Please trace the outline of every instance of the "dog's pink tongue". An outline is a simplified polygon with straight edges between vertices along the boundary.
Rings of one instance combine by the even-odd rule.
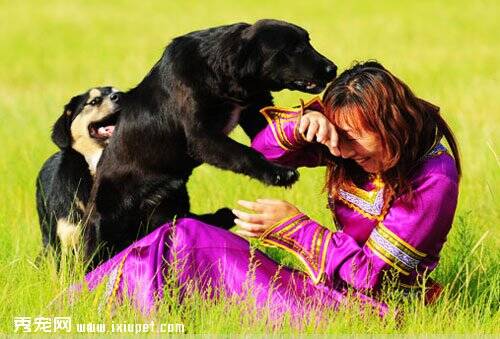
[[[112,126],[107,126],[101,127],[98,129],[98,133],[100,136],[107,137],[111,137],[114,131],[115,127],[115,126],[110,125]]]

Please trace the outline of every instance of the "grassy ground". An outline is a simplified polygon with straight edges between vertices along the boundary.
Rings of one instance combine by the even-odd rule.
[[[334,333],[499,333],[500,268],[498,262],[499,186],[498,132],[499,122],[498,95],[500,91],[498,1],[314,1],[212,1],[45,1],[32,0],[20,2],[0,1],[0,141],[0,287],[0,332],[13,332],[13,316],[73,316],[73,322],[99,322],[90,296],[72,307],[66,302],[52,302],[75,275],[58,277],[49,264],[38,270],[32,263],[41,243],[34,201],[34,181],[41,164],[56,149],[49,139],[50,127],[71,96],[95,85],[111,84],[123,89],[131,87],[141,79],[160,55],[163,47],[172,37],[200,28],[241,21],[252,22],[265,16],[293,21],[309,30],[314,46],[344,69],[354,60],[377,59],[410,85],[417,94],[439,105],[455,132],[460,143],[464,166],[459,205],[454,225],[434,277],[448,286],[446,294],[435,306],[423,308],[418,300],[410,300],[404,305],[405,321],[401,324],[372,317],[361,318],[351,311],[330,314],[316,327],[307,324],[298,329],[285,322],[284,326],[272,327],[241,305],[233,305],[230,300],[215,304],[195,298],[180,306],[160,311],[156,317],[157,322],[182,322],[189,333]],[[252,199],[265,196],[287,199],[324,224],[332,222],[322,193],[323,169],[301,170],[302,180],[290,190],[271,189],[247,178],[205,166],[196,169],[189,185],[194,210],[200,212],[213,210],[222,206],[234,206],[238,198]],[[275,95],[276,102],[282,105],[294,105],[302,94],[285,91]],[[142,320],[129,308],[123,307],[112,321],[129,323]],[[244,142],[249,142],[236,130],[234,137]]]

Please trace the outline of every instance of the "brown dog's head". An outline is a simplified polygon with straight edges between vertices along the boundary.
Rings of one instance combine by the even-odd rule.
[[[97,87],[91,89],[84,93],[73,97],[65,106],[63,113],[56,122],[53,127],[52,134],[52,141],[62,150],[71,148],[83,155],[87,161],[91,172],[94,172],[98,161],[103,150],[113,133],[120,109],[119,103],[121,92],[114,88],[110,87]]]

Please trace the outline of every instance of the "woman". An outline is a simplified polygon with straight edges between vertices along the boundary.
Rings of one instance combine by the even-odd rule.
[[[310,306],[334,307],[345,302],[348,289],[353,289],[355,296],[382,314],[387,311],[386,304],[366,295],[376,295],[387,272],[395,272],[400,288],[416,287],[437,265],[440,252],[452,223],[457,201],[460,165],[456,144],[450,129],[440,116],[438,107],[416,97],[407,86],[376,62],[365,62],[343,72],[327,89],[322,102],[317,98],[298,110],[269,107],[261,110],[270,124],[252,140],[252,146],[274,162],[291,166],[327,166],[326,190],[338,232],[322,226],[287,202],[276,200],[239,201],[240,205],[255,213],[234,210],[240,235],[260,238],[263,244],[280,247],[300,258],[307,274],[291,269],[281,267],[258,250],[252,252],[246,240],[234,234],[191,219],[183,219],[164,225],[86,275],[87,286],[92,290],[105,279],[107,285],[102,301],[108,306],[127,295],[144,312],[151,312],[157,299],[163,297],[166,277],[174,266],[182,293],[188,293],[189,282],[193,282],[202,291],[210,291],[210,298],[221,292],[231,296],[246,296],[249,287],[258,307],[267,305],[276,317],[287,311],[298,315]],[[440,142],[442,135],[447,139],[454,159]],[[427,295],[432,296],[436,289],[434,284]]]

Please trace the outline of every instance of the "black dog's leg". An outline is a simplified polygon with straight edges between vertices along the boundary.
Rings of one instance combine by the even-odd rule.
[[[137,215],[137,209],[134,209],[134,203],[133,196],[126,193],[137,188],[137,182],[128,176],[115,174],[109,177],[105,176],[98,178],[93,188],[87,210],[87,214],[84,218],[84,238],[85,260],[90,263],[90,268],[94,267],[119,250],[121,239],[129,234],[123,231],[127,229],[127,223],[131,218]],[[138,218],[136,225],[140,224]]]
[[[148,178],[148,181],[144,183],[140,189],[140,208],[142,215],[141,235],[149,233],[152,230],[166,223],[171,221],[175,218],[180,218],[188,215],[190,207],[186,184],[187,179],[178,178],[162,175],[160,176]]]
[[[269,124],[267,122],[264,116],[258,111],[264,107],[272,105],[272,101],[264,101],[258,105],[253,105],[244,109],[241,113],[240,117],[239,124],[242,128],[246,134],[251,140],[261,131]]]
[[[185,217],[197,219],[205,223],[225,229],[231,228],[234,224],[234,215],[229,208],[222,208],[213,213],[199,214],[191,213],[188,192],[184,181],[181,185],[173,187],[171,179],[163,178],[162,180],[156,181],[150,181],[149,184],[144,185],[141,189],[144,198],[141,204],[141,210],[145,211],[145,216],[141,219],[146,220],[144,228],[145,234],[161,225],[171,221],[175,218],[177,219]]]
[[[230,170],[237,173],[241,173],[257,179],[269,185],[280,186],[289,186],[297,180],[299,175],[295,169],[273,164],[265,159],[261,154],[247,146],[240,144],[222,133],[214,134],[209,134],[206,130],[200,131],[189,131],[192,152],[195,158],[222,169]]]
[[[192,213],[190,212],[172,215],[167,216],[162,213],[158,215],[157,213],[152,217],[148,218],[148,225],[158,225],[152,229],[161,225],[174,220],[186,217],[195,219],[210,225],[225,229],[229,229],[234,226],[234,220],[236,216],[233,214],[230,208],[224,207],[226,208],[221,208],[214,213],[198,214]],[[149,226],[150,229],[153,226]]]
[[[199,214],[190,213],[185,216],[199,220],[207,224],[221,228],[226,230],[232,228],[234,225],[234,220],[236,217],[232,212],[230,208],[225,207],[221,208],[214,213],[210,213],[198,215]]]
[[[95,205],[90,213],[85,231],[85,237],[86,259],[95,258],[91,261],[91,268],[123,249],[134,241],[144,236],[159,226],[170,221],[175,217],[181,217],[189,214],[189,201],[186,188],[186,179],[163,175],[153,175],[145,176],[131,170],[121,173],[112,173],[101,177],[95,189]]]
[[[85,217],[83,232],[84,260],[87,265],[87,272],[98,266],[101,262],[105,260],[104,252],[102,252],[102,244],[99,240],[100,219],[100,215],[96,212],[92,210],[90,214]],[[95,206],[91,207],[91,208],[95,209]]]
[[[267,122],[263,115],[259,111],[260,108],[272,105],[272,100],[265,100],[259,104],[248,107],[241,112],[239,123],[245,133],[251,140],[262,130],[267,126]],[[232,212],[230,208],[225,207],[219,209],[214,213],[210,213],[198,215],[191,213],[186,216],[194,218],[208,224],[225,229],[231,229],[234,225],[234,220],[236,217]]]

